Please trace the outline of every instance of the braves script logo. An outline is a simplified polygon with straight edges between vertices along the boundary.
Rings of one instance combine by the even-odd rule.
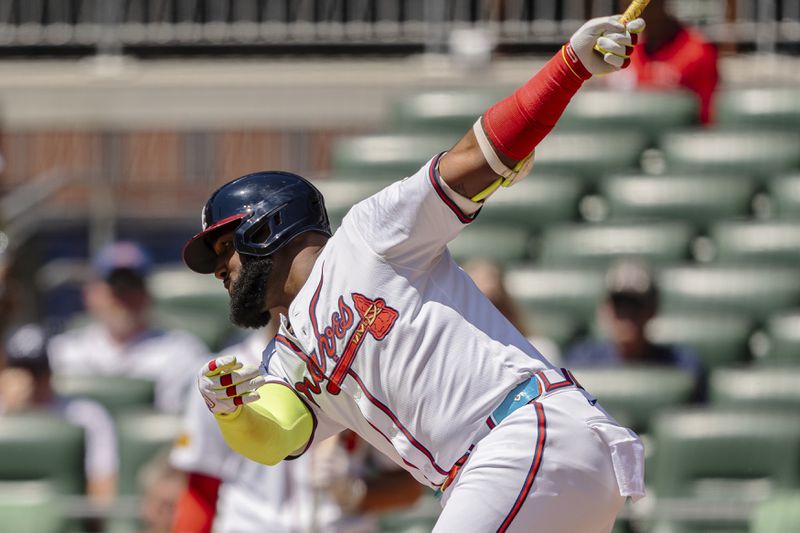
[[[357,293],[351,294],[359,319],[346,343],[341,356],[336,352],[336,339],[343,339],[354,322],[354,311],[345,303],[343,297],[339,296],[337,310],[331,314],[329,325],[319,331],[316,318],[316,308],[323,282],[321,278],[309,305],[310,318],[313,330],[317,340],[317,349],[308,356],[298,354],[305,361],[309,376],[295,384],[295,389],[313,401],[312,394],[321,394],[320,384],[326,378],[327,359],[333,360],[335,364],[328,380],[327,391],[334,395],[340,392],[342,383],[347,374],[364,339],[369,335],[378,340],[383,340],[400,314],[395,309],[388,307],[382,298],[372,299]]]

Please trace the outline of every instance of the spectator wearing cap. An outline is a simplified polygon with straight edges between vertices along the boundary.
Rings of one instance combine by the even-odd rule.
[[[92,320],[84,327],[66,332],[53,338],[49,346],[53,371],[58,375],[105,376],[117,376],[145,379],[154,382],[156,409],[168,413],[182,412],[197,367],[208,358],[208,349],[199,339],[187,332],[174,330],[168,331],[155,328],[151,322],[153,300],[147,286],[147,279],[152,263],[144,249],[136,243],[121,240],[106,247],[92,261],[93,276],[83,288],[84,304]]]
[[[653,274],[646,264],[631,260],[626,260],[612,266],[606,274],[606,294],[598,309],[599,322],[607,338],[591,338],[580,342],[569,349],[563,357],[568,367],[610,367],[626,365],[660,365],[681,369],[693,375],[699,388],[702,381],[702,368],[699,357],[686,347],[654,343],[647,336],[647,326],[658,313],[659,297]]]
[[[112,417],[99,403],[85,399],[70,399],[59,397],[51,387],[51,375],[45,335],[39,325],[27,324],[16,329],[3,344],[2,359],[0,366],[0,414],[20,413],[35,410],[46,410],[58,414],[70,423],[83,429],[85,446],[84,466],[86,479],[86,494],[91,502],[98,505],[105,505],[111,502],[116,494],[116,483],[119,463],[117,441]]]

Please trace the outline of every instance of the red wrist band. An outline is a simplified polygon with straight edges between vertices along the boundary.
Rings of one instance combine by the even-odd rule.
[[[553,128],[574,94],[591,75],[582,64],[572,49],[568,42],[537,74],[510,96],[489,108],[483,115],[483,127],[488,137],[498,152],[515,161],[520,161],[529,155],[535,147]]]

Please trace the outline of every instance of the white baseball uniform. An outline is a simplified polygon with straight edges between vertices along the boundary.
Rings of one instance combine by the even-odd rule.
[[[126,344],[121,344],[114,340],[103,326],[97,323],[92,323],[84,327],[65,332],[52,338],[48,346],[51,368],[56,375],[98,376],[120,376],[150,380],[155,383],[155,404],[159,411],[170,413],[178,413],[183,411],[190,390],[194,385],[194,370],[208,358],[209,350],[199,339],[187,332],[177,331],[148,330]],[[163,366],[169,363],[170,371],[165,373]]]
[[[450,256],[446,246],[471,219],[437,173],[438,155],[415,175],[395,183],[353,207],[320,254],[305,285],[293,301],[277,335],[264,354],[264,372],[287,381],[306,400],[316,418],[313,442],[349,427],[412,474],[419,481],[442,492],[443,511],[436,531],[608,531],[626,497],[643,495],[643,451],[639,439],[629,430],[618,426],[569,375],[555,368],[493,307]],[[540,389],[543,395],[521,407],[491,419],[512,390],[527,382]]]
[[[253,533],[267,531],[275,533],[295,533],[319,531],[334,533],[374,533],[378,531],[377,519],[369,516],[353,516],[345,514],[325,490],[316,488],[312,479],[316,460],[314,450],[293,461],[284,461],[271,468],[249,460],[230,449],[224,441],[212,414],[208,410],[201,396],[194,393],[187,407],[182,434],[170,457],[173,466],[183,471],[200,473],[222,480],[212,530],[216,533]],[[245,364],[259,365],[264,345],[264,333],[256,332],[239,344],[226,349],[222,355],[231,354]],[[360,454],[350,454],[350,460],[361,464],[365,458]]]

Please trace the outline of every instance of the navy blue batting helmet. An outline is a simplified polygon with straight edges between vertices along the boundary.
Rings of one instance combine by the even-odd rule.
[[[204,207],[202,217],[202,231],[187,242],[183,250],[183,259],[189,268],[200,273],[214,273],[216,257],[212,247],[213,239],[225,232],[234,230],[234,249],[241,254],[255,256],[268,256],[276,252],[294,237],[304,232],[315,231],[331,236],[330,226],[322,194],[308,181],[300,176],[288,172],[270,171],[249,174],[238,178],[222,186],[212,194]]]

